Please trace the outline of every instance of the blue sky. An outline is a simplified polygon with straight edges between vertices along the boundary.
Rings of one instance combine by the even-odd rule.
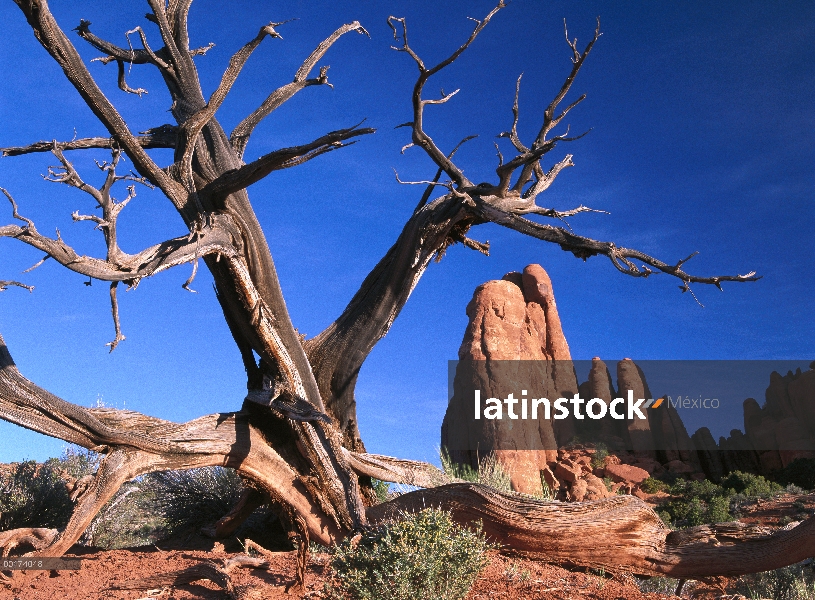
[[[583,204],[612,213],[580,215],[569,221],[577,233],[639,249],[670,262],[699,251],[687,270],[702,274],[761,273],[757,283],[694,288],[703,308],[664,274],[643,281],[620,275],[605,258],[579,260],[557,248],[490,224],[471,230],[472,238],[491,241],[492,257],[455,246],[426,273],[388,336],[377,346],[362,369],[357,390],[361,433],[370,451],[432,460],[447,397],[447,360],[455,359],[466,322],[465,307],[476,285],[537,262],[551,275],[565,333],[575,358],[694,359],[814,359],[815,183],[815,6],[810,2],[765,3],[649,2],[628,3],[515,1],[498,15],[460,60],[427,83],[426,94],[462,89],[447,105],[427,107],[426,130],[448,151],[465,135],[480,134],[460,151],[456,161],[473,181],[495,180],[494,136],[509,127],[515,79],[523,72],[520,131],[527,139],[538,130],[542,112],[571,67],[563,34],[563,17],[581,46],[589,39],[599,14],[604,32],[574,86],[572,98],[585,91],[589,98],[571,114],[572,133],[594,128],[587,137],[553,151],[552,162],[571,152],[575,162],[538,201],[561,210]],[[214,88],[231,55],[268,21],[300,18],[279,28],[284,40],[266,40],[251,58],[218,116],[228,132],[273,89],[287,82],[316,44],[341,24],[359,19],[372,36],[345,35],[324,57],[334,89],[309,87],[258,127],[247,149],[247,159],[366,120],[379,131],[353,146],[271,176],[249,189],[269,241],[292,318],[299,331],[315,336],[339,314],[364,277],[394,241],[423,190],[394,182],[394,167],[403,179],[430,179],[436,169],[418,148],[399,154],[409,132],[394,127],[410,118],[409,98],[417,69],[407,56],[389,49],[392,39],[386,16],[407,16],[411,43],[428,64],[444,58],[466,38],[473,24],[466,17],[483,17],[493,6],[487,2],[266,2],[195,0],[191,15],[192,44],[217,43],[207,56],[197,60],[206,94]],[[82,278],[52,263],[21,276],[42,255],[12,239],[0,241],[0,279],[18,279],[37,287],[32,295],[17,289],[0,295],[0,330],[24,375],[67,400],[86,406],[97,401],[177,421],[241,406],[244,372],[205,272],[199,272],[193,295],[180,288],[190,273],[186,266],[142,282],[138,289],[119,296],[125,340],[111,356],[103,345],[113,337],[106,284],[83,285]],[[33,36],[16,5],[5,1],[0,9],[5,34],[0,40],[0,146],[22,145],[44,139],[105,135],[104,131]],[[0,180],[42,232],[59,231],[79,252],[103,254],[102,237],[87,223],[71,223],[71,212],[93,210],[89,196],[39,178],[54,158],[44,154],[0,159]],[[170,121],[168,96],[151,68],[134,66],[128,82],[150,92],[141,98],[118,91],[114,65],[89,67],[135,132]],[[164,197],[142,189],[120,218],[120,245],[129,253],[183,232],[182,222]],[[66,31],[87,18],[96,34],[124,45],[124,31],[142,24],[157,47],[157,33],[143,18],[146,2],[103,11],[93,2],[52,0],[52,9]],[[0,425],[0,462],[60,454],[64,444],[4,423]],[[71,153],[75,165],[89,182],[99,181],[91,153]],[[71,33],[86,60],[98,55]],[[10,211],[0,205],[1,223],[11,222]],[[155,158],[166,165],[170,152],[158,151]]]

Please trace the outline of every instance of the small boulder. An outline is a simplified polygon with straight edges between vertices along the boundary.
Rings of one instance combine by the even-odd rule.
[[[586,481],[582,479],[578,479],[573,483],[571,487],[568,495],[568,499],[573,502],[581,502],[585,500],[588,490],[588,485]]]
[[[663,468],[661,464],[653,458],[647,457],[641,457],[636,460],[635,466],[645,470],[651,475],[658,474],[663,472]]]
[[[607,465],[605,469],[606,475],[616,482],[620,482],[628,484],[640,484],[650,476],[647,470],[631,465]]]
[[[580,467],[572,464],[571,461],[565,461],[555,464],[554,475],[558,478],[570,483],[574,483],[580,478],[582,471]]]
[[[547,485],[551,493],[554,494],[557,492],[560,487],[560,483],[550,468],[548,466],[540,471],[541,481]]]
[[[605,498],[613,495],[606,486],[604,481],[598,477],[588,474],[584,478],[587,484],[587,489],[586,500],[592,500]]]

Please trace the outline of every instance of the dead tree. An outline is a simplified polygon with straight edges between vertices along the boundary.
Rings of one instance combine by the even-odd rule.
[[[540,206],[536,200],[573,161],[569,153],[546,169],[541,160],[558,146],[582,137],[554,132],[585,95],[560,108],[600,34],[599,26],[583,50],[566,35],[572,62],[570,73],[546,109],[536,138],[522,142],[517,131],[519,114],[517,89],[510,130],[499,135],[509,140],[514,155],[506,160],[500,154],[493,183],[473,183],[453,160],[456,149],[442,151],[427,132],[423,111],[428,104],[445,104],[455,92],[430,99],[423,96],[427,80],[459,58],[505,4],[499,3],[448,58],[431,67],[410,47],[405,19],[389,17],[396,45],[419,70],[412,94],[411,143],[426,153],[439,169],[425,185],[427,189],[394,244],[368,275],[341,315],[317,337],[302,341],[290,321],[267,243],[245,188],[277,170],[289,168],[347,146],[373,130],[358,125],[334,131],[302,145],[281,149],[245,164],[243,154],[256,125],[305,87],[328,84],[326,67],[312,74],[335,40],[348,33],[367,34],[359,22],[344,24],[319,44],[294,75],[293,81],[274,91],[228,135],[214,117],[253,51],[267,37],[278,37],[279,23],[268,23],[232,57],[216,89],[207,98],[203,94],[194,60],[209,48],[190,48],[186,24],[191,0],[148,0],[153,29],[137,27],[128,33],[141,47],[119,47],[94,35],[88,21],[79,22],[76,35],[102,53],[101,62],[116,64],[119,86],[125,93],[142,93],[128,84],[126,74],[132,65],[146,64],[158,69],[171,96],[173,123],[135,135],[97,84],[44,0],[14,0],[39,40],[108,132],[110,136],[3,149],[5,156],[51,151],[60,164],[50,169],[48,179],[80,189],[93,197],[102,214],[74,215],[74,219],[94,221],[104,236],[108,251],[103,259],[80,255],[63,240],[42,234],[5,189],[15,223],[0,226],[0,236],[24,242],[76,273],[109,282],[115,329],[111,350],[121,341],[116,294],[120,283],[134,288],[142,279],[178,265],[203,261],[214,277],[218,299],[246,369],[248,393],[241,412],[208,415],[180,425],[125,410],[82,408],[54,396],[19,374],[4,343],[0,344],[0,418],[104,454],[98,474],[75,489],[78,504],[64,531],[21,530],[0,536],[5,548],[32,538],[42,554],[61,555],[76,541],[99,510],[124,482],[150,471],[220,465],[231,467],[256,484],[263,498],[248,498],[220,525],[223,534],[260,501],[273,501],[303,537],[327,545],[399,509],[432,504],[451,509],[458,520],[482,519],[489,534],[511,548],[573,562],[678,577],[744,573],[776,567],[815,554],[814,521],[775,534],[732,525],[704,527],[672,534],[643,502],[631,497],[572,505],[546,503],[500,493],[474,484],[455,483],[408,494],[391,503],[365,509],[368,478],[433,487],[444,478],[432,465],[366,454],[356,423],[354,389],[361,364],[393,323],[430,261],[456,242],[486,254],[489,247],[468,237],[471,228],[490,221],[558,246],[581,259],[605,255],[621,273],[640,278],[659,272],[678,278],[684,291],[691,285],[756,280],[756,274],[698,277],[683,270],[686,259],[670,264],[635,250],[577,235],[568,228],[536,222],[530,216],[559,219],[592,209],[582,206],[564,212]],[[123,253],[117,242],[117,217],[141,184],[157,187],[175,207],[187,227],[183,234],[135,254]],[[111,161],[101,164],[101,185],[87,184],[65,153],[86,148],[110,149]],[[174,148],[174,164],[160,166],[147,151],[153,148]],[[123,182],[129,186],[125,200],[114,201],[113,187]],[[120,173],[123,154],[130,160],[136,174]],[[585,536],[593,540],[588,554]]]

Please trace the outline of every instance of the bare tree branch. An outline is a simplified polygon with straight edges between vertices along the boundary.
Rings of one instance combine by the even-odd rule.
[[[528,148],[520,139],[517,132],[519,116],[519,95],[521,76],[517,79],[513,108],[513,120],[511,130],[500,133],[498,137],[509,138],[514,148],[521,153],[508,162],[500,161],[496,172],[500,181],[495,187],[482,191],[487,194],[503,197],[516,197],[521,196],[531,202],[530,213],[537,195],[548,188],[562,169],[573,165],[570,154],[545,175],[539,161],[545,154],[554,149],[559,141],[574,141],[587,133],[572,137],[568,137],[568,132],[547,140],[548,133],[561,122],[568,112],[586,98],[585,94],[574,101],[555,118],[554,113],[560,103],[566,95],[585,60],[601,34],[599,20],[594,35],[582,53],[577,50],[576,40],[570,41],[566,33],[567,42],[573,52],[573,66],[561,88],[544,112],[544,120],[538,135],[532,145]],[[526,192],[522,192],[534,174],[538,179]],[[521,171],[514,185],[510,184],[514,173],[519,167]],[[466,189],[462,191],[477,191]]]
[[[317,47],[303,63],[296,73],[293,81],[273,91],[264,101],[261,106],[240,122],[230,134],[230,142],[240,158],[243,156],[249,139],[254,129],[261,121],[298,92],[306,87],[316,85],[331,85],[328,81],[327,74],[328,66],[321,67],[318,78],[309,79],[308,75],[331,46],[343,35],[351,31],[356,31],[361,34],[369,35],[359,22],[355,21],[339,28],[321,43]]]
[[[558,117],[554,118],[554,111],[569,91],[574,80],[593,47],[601,35],[600,26],[600,21],[598,16],[597,26],[593,37],[581,54],[576,47],[577,40],[571,41],[569,39],[565,19],[564,22],[564,31],[566,36],[566,40],[573,52],[573,66],[571,72],[564,82],[560,90],[544,112],[544,122],[533,145],[533,149],[545,142],[547,134],[560,123],[563,118],[572,108],[585,99],[585,95],[582,96],[567,107]]]
[[[168,69],[169,67],[163,58],[169,55],[164,47],[154,52],[143,42],[144,49],[135,49],[131,47],[125,49],[100,38],[91,32],[89,28],[91,23],[85,20],[81,20],[79,25],[75,30],[81,38],[106,55],[92,60],[107,64],[115,60],[130,64],[151,64]],[[215,46],[213,42],[205,46],[188,50],[190,56],[203,55]],[[139,27],[125,34],[125,35],[142,29]],[[188,48],[188,39],[186,45]]]
[[[49,167],[49,176],[44,176],[46,180],[71,185],[91,195],[97,203],[97,208],[102,208],[102,216],[90,215],[80,215],[78,211],[74,212],[72,216],[74,221],[91,221],[97,224],[96,228],[102,231],[106,241],[107,253],[106,261],[117,267],[127,263],[130,257],[119,248],[117,238],[117,222],[120,212],[136,194],[134,185],[127,186],[128,193],[127,197],[118,202],[111,196],[111,190],[114,184],[120,181],[128,181],[140,183],[152,187],[145,179],[130,174],[126,175],[117,175],[116,169],[122,156],[121,151],[117,148],[112,149],[112,159],[110,163],[104,162],[98,165],[100,169],[106,173],[105,181],[102,187],[98,189],[82,181],[72,163],[67,160],[59,146],[55,141],[52,152],[61,162],[61,167]]]
[[[34,270],[38,267],[42,265],[47,259],[51,258],[50,255],[45,255],[42,259],[29,268],[24,270],[23,272],[26,273],[30,272]]]
[[[519,97],[520,85],[523,74],[521,74],[516,81],[516,88],[513,106],[512,110],[513,114],[513,122],[510,131],[503,132],[497,136],[500,137],[505,137],[509,139],[518,152],[525,153],[530,150],[521,141],[517,132],[517,127],[519,119]]]
[[[608,257],[617,269],[625,274],[636,277],[647,277],[659,271],[676,277],[685,282],[715,285],[721,289],[721,281],[756,281],[762,277],[753,272],[742,275],[729,275],[704,277],[691,275],[682,270],[682,266],[688,259],[683,260],[674,265],[667,264],[640,251],[617,246],[612,242],[603,242],[577,235],[562,228],[539,224],[496,207],[485,198],[475,197],[475,213],[485,221],[493,222],[544,241],[558,244],[563,250],[571,252],[577,257],[585,260],[591,256],[600,255]],[[638,267],[633,261],[638,261],[645,264]]]
[[[218,110],[251,54],[266,36],[273,37],[281,37],[273,28],[280,23],[269,23],[261,28],[256,37],[246,44],[237,52],[233,55],[217,89],[213,92],[205,106],[194,114],[181,125],[179,133],[179,149],[182,154],[179,167],[181,179],[191,194],[196,190],[192,174],[192,158],[195,147],[195,142],[199,134]]]
[[[124,33],[132,47],[129,36],[133,33],[138,33],[144,50],[149,57],[151,62],[162,69],[169,69],[169,64],[155,54],[148,43],[144,30],[139,25],[134,28]],[[120,60],[119,62],[125,62]]]
[[[91,257],[78,255],[75,250],[65,243],[59,235],[54,239],[40,234],[32,221],[18,214],[16,204],[6,189],[0,188],[12,204],[13,217],[26,222],[24,227],[13,225],[0,226],[0,237],[14,238],[45,252],[59,263],[73,271],[92,278],[111,282],[124,281],[134,286],[140,280],[177,265],[195,261],[199,257],[211,254],[232,256],[238,253],[234,240],[239,238],[238,231],[230,217],[223,215],[213,215],[212,226],[199,233],[194,242],[186,235],[152,246],[136,254],[130,255],[120,251],[114,262]]]
[[[146,50],[138,50],[131,47],[127,49],[119,47],[109,42],[98,37],[89,30],[91,22],[81,19],[79,25],[73,30],[82,38],[98,50],[107,55],[96,60],[103,63],[107,63],[114,60],[131,64],[150,64],[152,61],[151,53]]]
[[[110,283],[110,294],[112,314],[115,332],[115,339],[105,345],[110,347],[110,352],[112,353],[121,341],[125,341],[125,337],[121,332],[118,303],[116,291],[119,281],[115,281]]]
[[[265,177],[272,172],[300,164],[323,153],[347,146],[342,141],[362,135],[374,133],[376,129],[368,128],[360,128],[356,125],[349,128],[331,132],[307,144],[293,147],[280,149],[263,156],[256,160],[237,169],[225,172],[198,192],[201,198],[222,198],[239,190],[243,189]]]
[[[185,47],[183,51],[177,46],[177,42],[173,35],[173,29],[168,20],[166,12],[166,4],[164,0],[147,0],[152,10],[153,14],[151,20],[158,25],[166,49],[174,72],[179,76],[188,72],[189,62],[189,56]],[[187,62],[182,61],[186,54]]]
[[[358,473],[374,477],[382,481],[429,488],[456,481],[435,466],[424,462],[401,459],[380,455],[353,452],[345,450],[353,469]]]
[[[0,280],[0,292],[6,291],[9,286],[14,286],[26,289],[30,292],[33,292],[34,287],[16,281],[4,280]]]
[[[177,127],[169,125],[164,125],[142,132],[144,135],[134,136],[135,142],[145,149],[162,148],[174,148],[176,144]],[[93,137],[79,139],[68,142],[57,142],[57,146],[63,151],[87,149],[112,149],[118,145],[115,138]],[[0,148],[3,157],[8,157],[40,152],[50,152],[54,147],[55,141],[41,141],[25,146]]]
[[[189,50],[189,37],[187,28],[188,22],[188,15],[192,0],[170,0],[167,7],[168,18],[173,27],[173,35],[177,45],[182,50]]]
[[[117,81],[119,88],[126,93],[131,93],[140,97],[142,94],[146,94],[147,90],[143,88],[132,88],[128,85],[126,80],[124,63],[121,61],[117,61],[118,74]]]
[[[471,185],[470,181],[466,178],[461,170],[438,148],[433,140],[423,129],[423,112],[425,104],[439,104],[445,102],[457,92],[446,95],[443,92],[441,100],[422,100],[423,87],[430,77],[456,60],[469,46],[497,12],[506,6],[502,0],[483,20],[475,20],[477,25],[467,40],[452,54],[448,58],[431,68],[427,68],[422,60],[410,46],[408,41],[406,19],[389,16],[387,21],[393,32],[394,39],[398,41],[400,36],[394,23],[401,23],[402,30],[401,34],[402,46],[393,48],[399,51],[406,52],[417,64],[419,71],[419,76],[413,90],[412,98],[413,110],[413,119],[411,123],[413,144],[422,147],[429,156],[451,179],[459,187]]]
[[[187,193],[179,184],[171,179],[148,155],[129,130],[121,116],[103,94],[90,74],[76,50],[54,19],[48,7],[47,0],[14,0],[24,13],[38,40],[62,68],[66,76],[80,94],[85,102],[129,156],[139,173],[146,177],[163,191],[179,210],[183,210],[187,201]]]
[[[414,210],[414,214],[423,206],[426,204],[442,173],[444,172],[442,168],[439,168],[436,173],[432,181],[430,183],[433,185],[428,185],[417,206]],[[462,145],[468,141],[475,139],[478,135],[471,135],[462,139],[450,153],[446,158],[451,159]]]

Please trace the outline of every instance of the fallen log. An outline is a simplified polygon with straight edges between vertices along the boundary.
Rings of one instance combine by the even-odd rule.
[[[435,488],[419,490],[402,495],[392,501],[366,509],[369,523],[375,524],[398,518],[401,514],[433,507],[450,511],[455,521],[466,525],[480,521],[486,536],[504,548],[555,563],[568,563],[646,575],[663,575],[681,579],[717,576],[734,576],[777,569],[815,556],[815,516],[795,526],[775,530],[736,522],[707,525],[676,531],[669,529],[645,502],[633,496],[622,496],[578,503],[544,501],[514,493],[503,493],[483,485],[472,483],[454,483]]]

